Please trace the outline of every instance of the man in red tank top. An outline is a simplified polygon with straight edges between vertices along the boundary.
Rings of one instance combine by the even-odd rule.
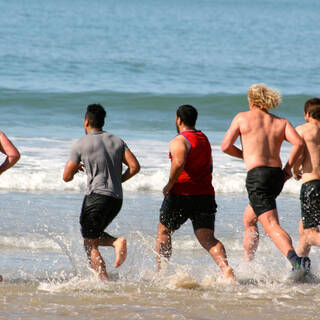
[[[234,280],[234,274],[232,269],[228,264],[225,250],[223,245],[219,240],[214,237],[215,215],[217,206],[215,200],[215,195],[211,180],[212,180],[212,164],[211,147],[207,137],[202,132],[195,129],[195,125],[198,113],[194,107],[189,105],[183,105],[178,108],[176,115],[176,123],[178,134],[170,143],[170,151],[169,156],[171,160],[171,166],[169,180],[167,184],[163,189],[164,199],[160,211],[160,221],[158,225],[158,231],[156,245],[156,250],[158,253],[157,262],[158,270],[160,271],[162,257],[169,259],[172,253],[171,236],[183,224],[189,219],[191,220],[195,234],[200,243],[209,253],[220,268],[225,278]]]

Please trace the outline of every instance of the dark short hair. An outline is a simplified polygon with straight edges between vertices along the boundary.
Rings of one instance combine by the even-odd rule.
[[[315,98],[310,99],[305,102],[304,111],[305,114],[309,113],[311,117],[315,119],[320,120],[320,99],[315,97]]]
[[[98,104],[91,104],[89,105],[88,105],[86,113],[85,118],[89,120],[89,123],[90,127],[95,128],[102,128],[104,125],[104,120],[106,116],[106,112],[102,105]]]
[[[184,124],[190,127],[194,127],[195,126],[198,114],[197,110],[191,105],[183,105],[178,108],[176,113],[177,117],[179,117]]]

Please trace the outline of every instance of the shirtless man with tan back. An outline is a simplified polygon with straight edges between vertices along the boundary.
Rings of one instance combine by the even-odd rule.
[[[278,91],[261,84],[255,84],[249,88],[248,97],[250,110],[236,115],[223,140],[221,147],[222,151],[230,155],[244,160],[247,170],[246,186],[249,198],[249,204],[243,213],[243,221],[245,229],[244,241],[245,259],[252,260],[258,246],[259,236],[257,223],[260,222],[265,232],[272,240],[277,247],[289,260],[294,270],[308,272],[310,267],[310,259],[298,257],[293,247],[291,238],[284,229],[280,226],[276,204],[276,198],[280,193],[286,180],[292,176],[291,169],[303,150],[303,141],[288,120],[270,114],[269,110],[277,107],[281,101],[281,97]],[[280,155],[281,146],[284,140],[288,141],[292,146],[288,161],[283,170]],[[239,136],[241,138],[242,150],[234,145]]]
[[[298,180],[302,179],[302,183],[300,195],[301,205],[301,214],[302,218],[299,225],[300,242],[298,248],[298,254],[308,256],[311,248],[311,246],[320,246],[320,234],[319,230],[320,220],[320,98],[313,98],[305,102],[304,113],[306,123],[297,127],[296,130],[302,138],[304,142],[304,150],[302,155],[294,165],[294,178]]]

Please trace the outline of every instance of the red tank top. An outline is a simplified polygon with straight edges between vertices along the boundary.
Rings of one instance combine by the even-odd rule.
[[[214,195],[214,189],[212,185],[212,174],[211,147],[207,137],[200,131],[187,131],[179,133],[187,139],[191,147],[185,163],[184,170],[179,177],[170,192],[173,194],[188,195]],[[170,157],[172,159],[171,154]]]

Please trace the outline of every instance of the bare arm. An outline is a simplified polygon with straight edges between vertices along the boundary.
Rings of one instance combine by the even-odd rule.
[[[221,144],[221,149],[223,152],[235,157],[243,159],[243,151],[234,145],[235,141],[236,141],[240,134],[240,130],[238,122],[238,116],[236,116],[233,120],[227,132],[226,133],[224,138]]]
[[[181,136],[178,136],[170,142],[170,152],[172,156],[172,159],[170,171],[169,180],[167,184],[163,189],[163,193],[165,197],[170,191],[180,175],[184,169],[185,164],[188,153],[188,147],[186,143],[185,138]]]
[[[1,174],[8,169],[15,165],[15,164],[20,158],[20,154],[18,150],[6,136],[3,132],[0,131],[0,151],[7,156],[5,160],[0,166],[0,174]]]
[[[304,140],[303,141],[304,143],[304,147],[303,151],[300,155],[295,163],[294,162],[293,169],[293,175],[294,179],[299,180],[302,178],[302,173],[303,175],[302,169],[302,165],[304,158],[305,143]],[[296,129],[296,130],[303,140],[303,138],[303,134],[301,126],[298,126]]]
[[[73,180],[75,174],[80,171],[83,171],[83,164],[81,163],[74,162],[69,160],[66,164],[63,175],[63,179],[65,182],[69,182],[69,181]]]
[[[287,121],[285,131],[285,140],[292,144],[292,146],[288,161],[285,166],[284,168],[285,180],[291,179],[292,175],[292,174],[291,170],[293,166],[298,160],[301,155],[303,150],[304,144],[302,139],[297,132],[292,126],[289,121]]]
[[[128,149],[124,151],[123,162],[124,163],[129,167],[127,169],[122,176],[122,182],[124,182],[131,178],[132,177],[140,171],[140,165],[134,154]]]

